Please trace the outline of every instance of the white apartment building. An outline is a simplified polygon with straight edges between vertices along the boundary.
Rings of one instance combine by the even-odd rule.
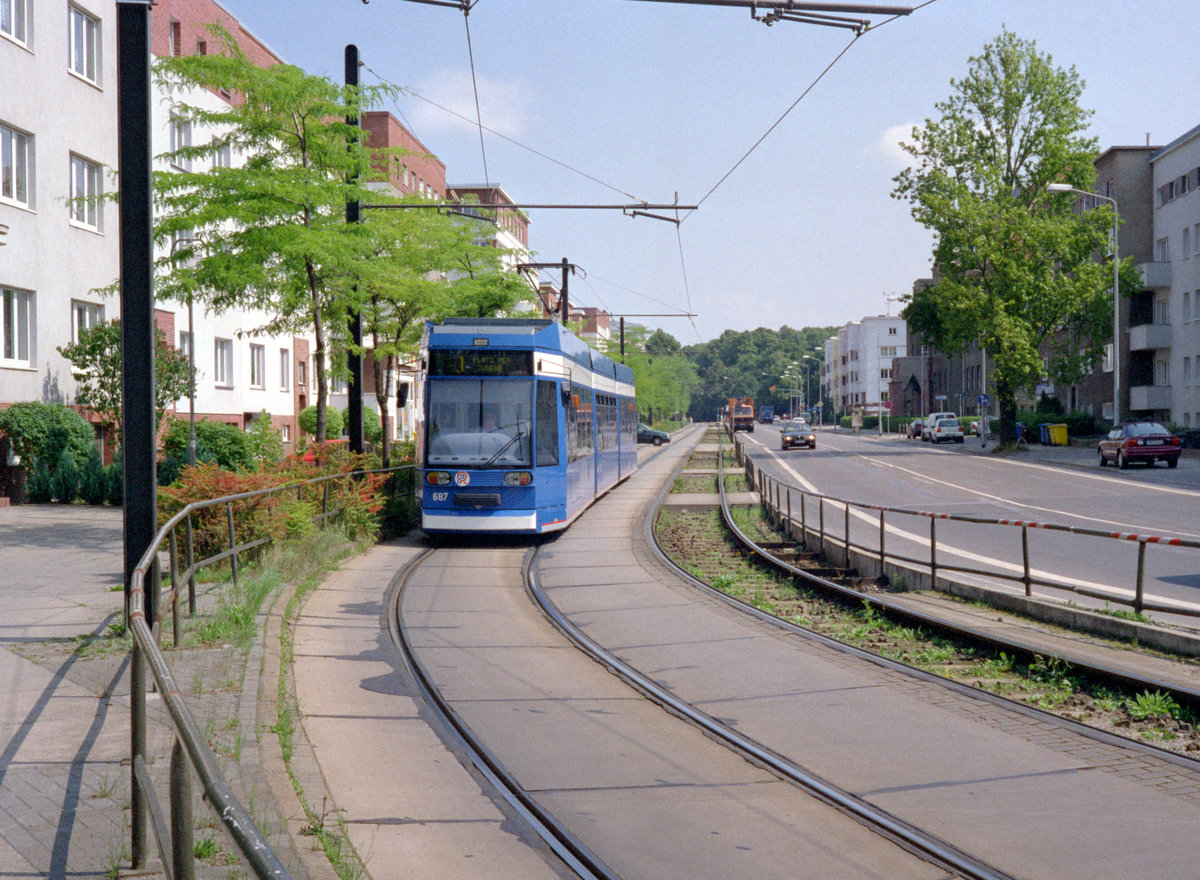
[[[826,341],[824,354],[826,367],[822,377],[822,389],[827,408],[840,415],[859,411],[868,416],[888,415],[889,411],[889,384],[892,378],[892,359],[907,356],[906,323],[898,316],[873,316],[849,323],[840,328],[836,336]]]
[[[1154,241],[1153,262],[1142,267],[1147,289],[1154,291],[1147,322],[1130,328],[1130,411],[1136,415],[1152,414],[1171,423],[1195,430],[1200,429],[1200,125],[1151,155],[1154,191],[1153,233]]]
[[[87,206],[71,202],[72,197],[100,195],[115,187],[112,171],[117,165],[115,3],[111,0],[51,3],[28,0],[0,0],[0,223],[9,227],[0,250],[0,405],[28,400],[73,403],[76,387],[69,364],[56,349],[76,338],[77,330],[116,316],[116,303],[93,292],[115,281],[119,270],[117,210],[113,204]]]

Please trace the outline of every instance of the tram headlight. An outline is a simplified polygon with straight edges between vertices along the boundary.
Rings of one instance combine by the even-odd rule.
[[[449,472],[441,471],[427,471],[425,479],[426,483],[431,486],[448,485],[451,481],[451,476]]]
[[[532,482],[532,473],[523,471],[509,472],[504,474],[503,480],[505,485],[510,487],[523,486],[529,486]]]

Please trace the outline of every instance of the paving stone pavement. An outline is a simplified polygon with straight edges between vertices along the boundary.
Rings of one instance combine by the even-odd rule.
[[[0,599],[5,607],[0,634],[0,878],[45,877],[114,877],[130,868],[130,730],[128,654],[121,650],[79,649],[82,643],[122,621],[122,511],[81,506],[22,505],[0,509]],[[217,649],[171,651],[169,661],[178,686],[188,697],[202,730],[215,747],[229,781],[295,877],[308,877],[287,835],[287,820],[279,815],[262,762],[258,712],[259,676],[263,655],[262,639],[248,652]],[[198,865],[198,878],[235,877],[229,846],[193,784],[197,842],[212,837],[220,854]],[[151,694],[147,735],[151,769],[165,808],[170,736],[164,706]],[[146,876],[162,876],[156,856]]]

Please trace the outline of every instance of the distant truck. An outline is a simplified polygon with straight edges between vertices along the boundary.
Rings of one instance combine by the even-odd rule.
[[[759,406],[758,419],[760,423],[770,424],[773,423],[775,417],[774,406]]]
[[[731,432],[742,430],[750,432],[754,432],[755,416],[754,403],[753,398],[729,398],[727,414],[728,422]]]

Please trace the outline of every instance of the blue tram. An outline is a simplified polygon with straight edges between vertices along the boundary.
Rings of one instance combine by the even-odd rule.
[[[428,532],[540,533],[565,528],[588,504],[637,469],[637,421],[632,370],[595,351],[563,327],[549,320],[457,318],[426,325],[423,442],[422,528]]]

